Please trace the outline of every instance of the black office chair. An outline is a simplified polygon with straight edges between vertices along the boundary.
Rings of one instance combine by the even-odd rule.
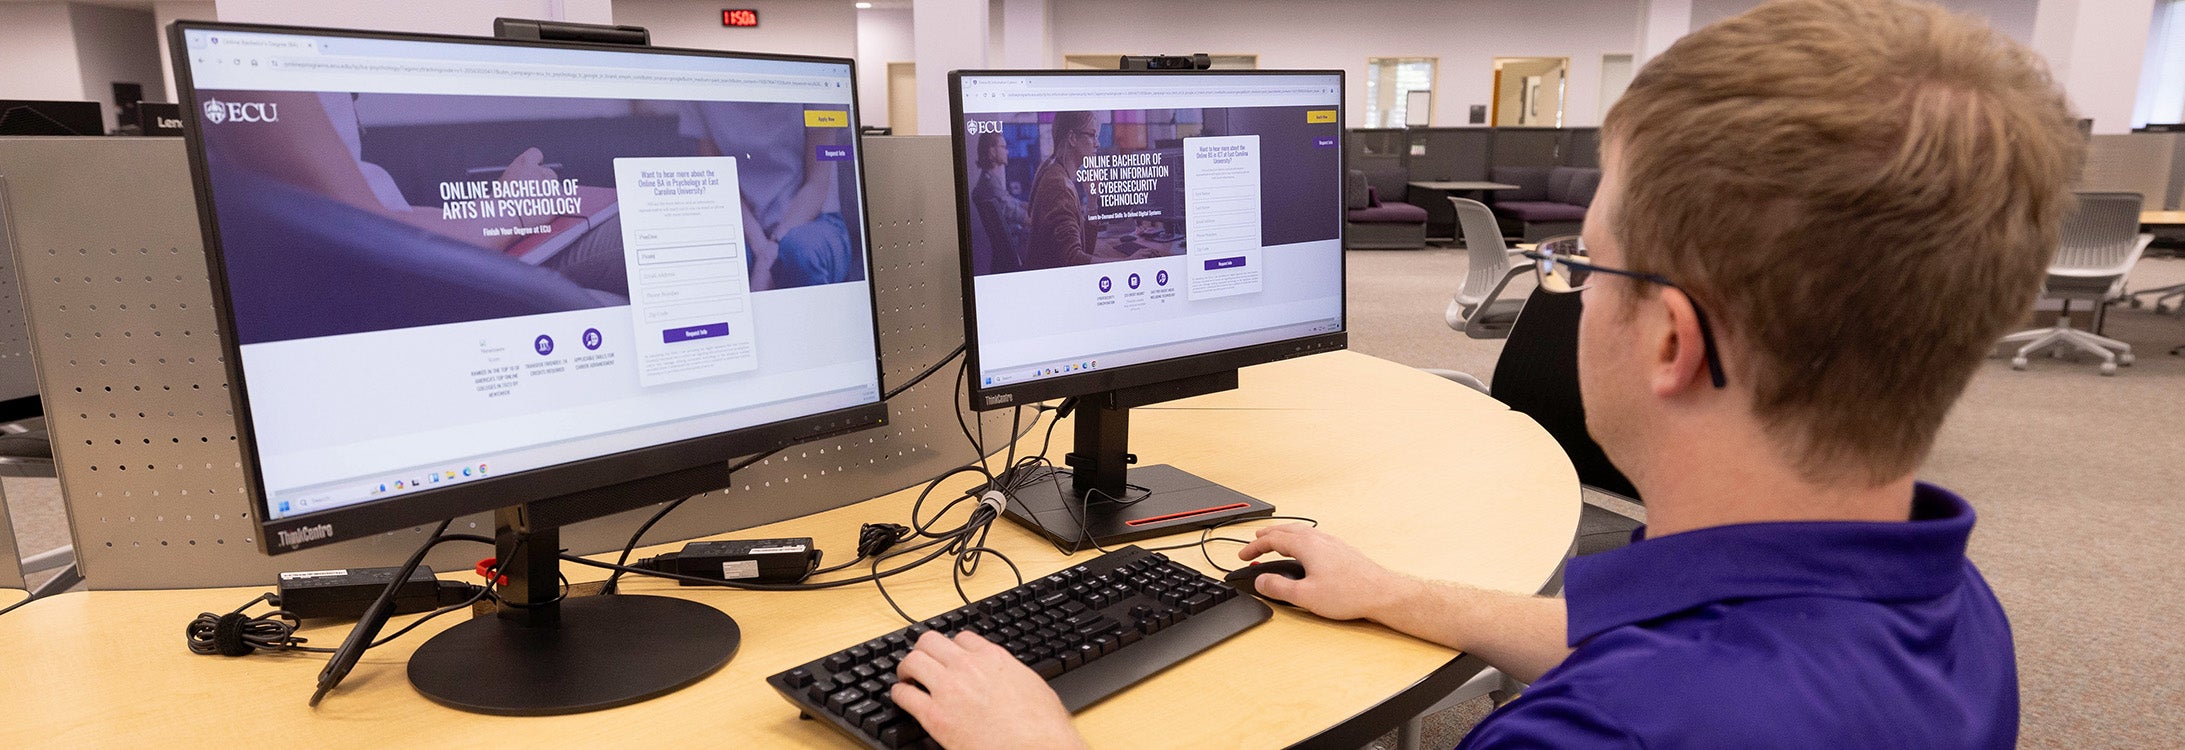
[[[1578,294],[1554,293],[1535,288],[1512,327],[1493,373],[1490,395],[1541,424],[1569,455],[1583,487],[1636,504],[1640,502],[1638,491],[1611,462],[1586,429],[1584,409],[1579,391],[1576,346],[1583,298]],[[1588,503],[1583,506],[1580,527],[1574,543],[1574,553],[1581,555],[1624,546],[1640,520]]]

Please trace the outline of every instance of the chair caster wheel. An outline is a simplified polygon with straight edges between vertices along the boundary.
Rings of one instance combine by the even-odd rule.
[[[2129,353],[2120,353],[2117,358],[2116,364],[2123,366],[2130,366],[2134,364],[2135,359],[2133,354]]]
[[[2128,303],[2129,307],[2132,309],[2141,309],[2143,306],[2143,300],[2136,298],[2131,298]]]
[[[2012,369],[2022,371],[2028,368],[2028,359],[2022,356],[2017,357],[2012,357],[2011,364]]]
[[[2104,376],[2114,376],[2117,371],[2117,366],[2115,363],[2105,362],[2100,365],[2099,373]]]

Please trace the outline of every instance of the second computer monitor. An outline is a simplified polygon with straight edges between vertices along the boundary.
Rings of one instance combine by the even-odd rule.
[[[1136,506],[1150,485],[1137,469],[1125,480],[1127,408],[1233,386],[1237,367],[1344,347],[1342,74],[1336,71],[1093,72],[960,71],[951,76],[972,398],[976,409],[1001,408],[1079,396],[1077,448],[1071,455],[1073,512],[1110,500]],[[1087,527],[1085,536],[1114,540]]]

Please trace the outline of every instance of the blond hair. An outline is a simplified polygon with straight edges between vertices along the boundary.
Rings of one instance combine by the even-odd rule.
[[[1643,68],[1604,120],[1604,138],[1618,150],[1624,198],[1610,228],[1634,269],[1666,276],[1687,290],[1739,353],[1729,378],[1751,384],[1756,414],[1810,481],[1878,484],[1911,472],[1924,459],[1945,416],[1996,338],[2025,314],[2043,279],[2085,144],[2072,114],[2039,58],[1980,23],[1928,5],[1882,0],[1782,0],[1689,34]]]

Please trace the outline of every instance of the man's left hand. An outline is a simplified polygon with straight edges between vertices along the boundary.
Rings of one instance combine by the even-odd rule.
[[[951,639],[936,632],[924,633],[898,667],[899,682],[890,690],[897,705],[920,722],[926,732],[944,747],[959,750],[982,748],[1085,748],[1085,744],[1071,725],[1069,713],[1046,682],[1001,647],[968,630]]]

